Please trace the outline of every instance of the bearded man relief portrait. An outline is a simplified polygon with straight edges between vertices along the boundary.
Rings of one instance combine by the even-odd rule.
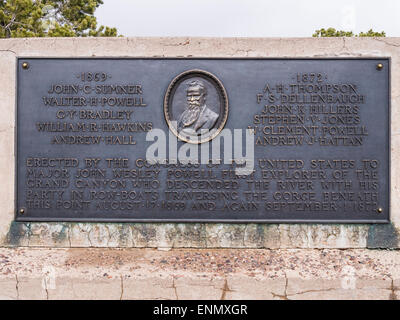
[[[178,125],[177,129],[179,133],[182,131],[194,132],[200,134],[200,129],[204,129],[209,130],[213,128],[218,119],[219,115],[215,112],[210,109],[206,104],[207,90],[205,86],[202,81],[198,80],[194,80],[188,84],[187,95],[187,103],[185,111],[181,114],[178,120],[177,125]]]

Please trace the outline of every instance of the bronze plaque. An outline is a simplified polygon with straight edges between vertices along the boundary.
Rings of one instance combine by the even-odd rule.
[[[225,222],[294,222],[372,223],[389,222],[390,160],[390,60],[386,58],[334,59],[238,59],[96,58],[76,59],[42,58],[18,58],[17,68],[16,181],[16,221],[128,221]]]

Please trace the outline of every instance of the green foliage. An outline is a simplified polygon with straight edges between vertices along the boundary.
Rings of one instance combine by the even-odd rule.
[[[101,37],[108,37],[117,36],[117,29],[103,26],[97,27],[97,20],[94,14],[95,10],[104,2],[101,0],[0,0],[0,38],[23,37],[84,37],[88,36]]]
[[[360,32],[358,36],[361,37],[386,37],[386,35],[384,31],[380,32],[375,32],[371,29],[369,30],[367,31],[369,32],[363,33],[365,32]]]
[[[351,31],[345,31],[337,30],[333,28],[331,28],[325,29],[323,28],[319,30],[314,31],[316,32],[311,36],[316,37],[350,37],[354,36],[353,32]]]
[[[316,30],[314,34],[311,36],[316,37],[385,37],[386,35],[384,31],[380,32],[376,32],[371,29],[367,32],[366,33],[362,32],[361,32],[357,35],[355,35],[352,31],[348,31],[336,30],[335,28],[331,28],[325,29],[323,28],[319,30]]]

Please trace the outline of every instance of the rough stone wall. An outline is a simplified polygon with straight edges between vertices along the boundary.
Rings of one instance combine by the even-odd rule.
[[[301,249],[172,249],[167,251],[154,249],[115,249],[83,248],[79,249],[9,248],[0,248],[0,299],[133,299],[188,300],[275,299],[283,300],[358,299],[395,300],[400,297],[400,251],[357,249],[340,250],[336,249],[307,250]]]
[[[173,247],[214,248],[387,248],[395,248],[399,246],[397,234],[400,229],[400,204],[398,200],[400,189],[400,167],[397,160],[400,143],[400,38],[273,38],[269,39],[247,38],[115,38],[108,39],[94,38],[79,39],[73,38],[42,39],[9,39],[0,41],[0,80],[2,84],[0,92],[0,104],[5,111],[0,118],[0,189],[0,246],[63,247],[152,247],[169,248]],[[184,224],[131,223],[127,224],[107,223],[20,223],[14,222],[14,212],[15,162],[14,153],[16,57],[315,57],[391,57],[391,151],[391,225],[354,224],[350,225],[318,224]]]

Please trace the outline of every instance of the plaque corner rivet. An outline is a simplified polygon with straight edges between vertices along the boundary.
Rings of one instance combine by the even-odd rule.
[[[383,64],[382,63],[378,63],[376,67],[378,71],[379,70],[382,70],[383,68]]]
[[[382,213],[383,212],[383,208],[379,207],[377,210],[378,213]]]
[[[22,64],[22,68],[25,69],[29,69],[29,63],[27,62],[23,62]]]
[[[23,208],[22,207],[19,211],[20,214],[24,214],[25,213],[25,209]]]

